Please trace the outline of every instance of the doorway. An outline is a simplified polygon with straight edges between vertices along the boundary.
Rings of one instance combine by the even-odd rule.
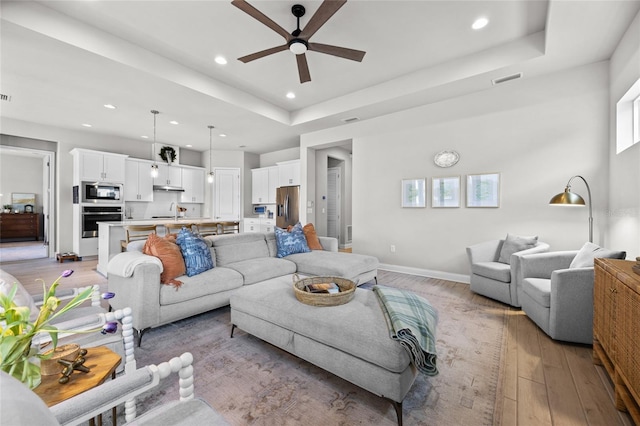
[[[340,244],[343,243],[340,237],[341,220],[341,178],[340,167],[330,167],[327,171],[327,236],[337,238]]]
[[[3,206],[8,205],[13,205],[12,194],[21,193],[35,193],[35,204],[32,211],[38,215],[38,239],[16,237],[16,238],[0,240],[0,262],[7,262],[28,260],[53,257],[52,247],[53,231],[53,210],[54,200],[55,152],[51,151],[13,146],[2,144],[0,148],[1,173],[0,178],[0,192]],[[15,206],[10,213],[2,214],[26,214],[21,206]],[[7,136],[3,134],[3,142]],[[15,176],[21,176],[17,180]]]

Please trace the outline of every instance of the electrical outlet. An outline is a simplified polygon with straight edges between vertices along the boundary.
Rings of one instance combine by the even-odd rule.
[[[396,246],[394,245],[390,245],[390,252],[395,253],[396,251]]]

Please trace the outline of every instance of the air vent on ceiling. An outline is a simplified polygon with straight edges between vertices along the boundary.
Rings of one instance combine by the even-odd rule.
[[[492,85],[496,85],[517,79],[522,78],[523,74],[520,72],[518,73],[498,78],[492,80]]]
[[[10,102],[11,100],[11,96],[4,94],[0,94],[0,100],[5,101],[6,101]]]
[[[340,120],[345,123],[349,123],[354,122],[359,120],[359,118],[357,117],[351,117],[349,118],[345,118]]]

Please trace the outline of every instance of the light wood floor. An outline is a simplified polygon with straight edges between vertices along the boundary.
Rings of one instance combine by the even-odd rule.
[[[616,410],[612,401],[612,387],[601,367],[595,367],[592,362],[592,351],[590,346],[561,343],[551,340],[520,310],[512,309],[508,313],[504,382],[500,392],[498,404],[502,406],[502,424],[507,426],[570,425],[633,425],[629,416]],[[34,280],[41,278],[49,285],[66,269],[73,269],[75,274],[61,280],[61,288],[92,284],[98,284],[106,291],[106,279],[96,272],[96,260],[86,257],[80,262],[67,262],[61,264],[49,259],[2,263],[0,267],[20,280],[28,291],[33,294],[41,291],[42,284]],[[458,284],[462,291],[470,291],[467,284]],[[471,293],[469,297],[482,297]]]

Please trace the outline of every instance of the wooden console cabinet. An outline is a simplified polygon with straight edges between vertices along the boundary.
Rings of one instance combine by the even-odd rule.
[[[39,237],[39,219],[40,215],[37,213],[19,213],[15,214],[11,213],[0,213],[0,239],[4,240],[9,239],[32,238],[38,241]]]
[[[616,408],[623,411],[628,411],[636,424],[640,424],[640,275],[633,272],[632,268],[635,263],[631,261],[596,258],[595,263],[594,306],[594,326],[593,359],[595,364],[603,365],[614,383]]]

